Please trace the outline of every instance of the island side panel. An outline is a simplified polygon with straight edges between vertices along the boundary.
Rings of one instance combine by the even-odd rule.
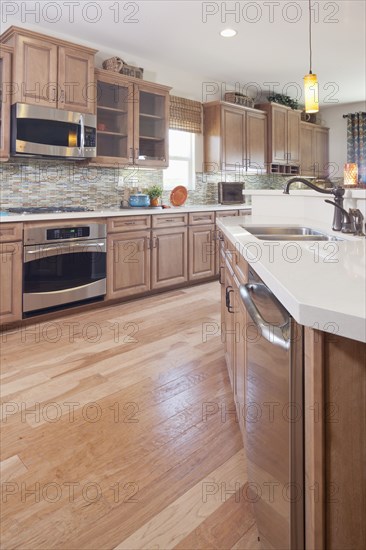
[[[324,333],[324,363],[325,409],[325,470],[326,492],[326,548],[332,550],[364,550],[366,546],[366,385],[366,343]]]

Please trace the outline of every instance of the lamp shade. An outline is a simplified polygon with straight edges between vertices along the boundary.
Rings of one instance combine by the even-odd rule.
[[[358,165],[355,163],[346,163],[344,166],[344,184],[347,185],[357,185],[358,181]]]
[[[317,113],[319,110],[318,84],[318,83],[316,74],[308,73],[304,78],[304,84],[305,106],[305,113]]]

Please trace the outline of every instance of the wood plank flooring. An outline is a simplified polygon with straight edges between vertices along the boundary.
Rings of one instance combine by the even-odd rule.
[[[1,545],[6,550],[75,549],[241,549],[252,550],[259,549],[255,524],[249,504],[245,498],[247,477],[241,435],[233,410],[234,405],[224,360],[219,328],[220,319],[219,288],[216,282],[61,318],[0,335],[1,351],[1,406],[2,422],[1,455],[2,522]]]

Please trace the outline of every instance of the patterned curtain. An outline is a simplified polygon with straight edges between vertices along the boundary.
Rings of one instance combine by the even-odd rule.
[[[352,163],[357,163],[358,167],[359,179],[362,184],[366,184],[366,112],[359,112],[357,113],[349,114],[347,117],[347,162]]]

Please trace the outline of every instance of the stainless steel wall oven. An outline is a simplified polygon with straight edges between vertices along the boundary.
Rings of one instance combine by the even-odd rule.
[[[23,300],[23,313],[25,317],[32,312],[46,309],[100,297],[106,294],[106,224],[77,222],[77,224],[69,224],[61,227],[55,226],[26,228],[24,232]]]

